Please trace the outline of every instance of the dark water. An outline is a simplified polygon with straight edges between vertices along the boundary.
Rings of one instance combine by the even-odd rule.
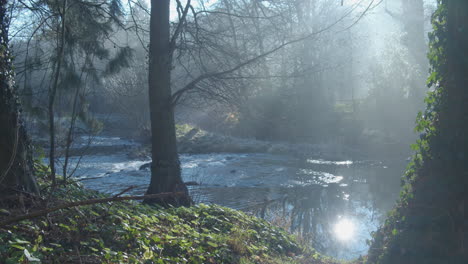
[[[386,212],[392,208],[398,195],[400,179],[405,167],[405,161],[353,161],[349,160],[335,161],[264,154],[223,154],[181,155],[183,179],[201,184],[189,187],[192,196],[196,202],[213,203],[249,212],[291,230],[320,251],[331,256],[343,259],[350,259],[366,254],[368,248],[366,241],[384,219]],[[149,183],[149,171],[140,171],[139,167],[149,160],[129,160],[124,152],[111,155],[83,156],[74,177],[81,178],[86,187],[108,193],[117,193],[129,186],[137,186],[130,193],[143,195]],[[107,139],[110,145],[116,142]]]

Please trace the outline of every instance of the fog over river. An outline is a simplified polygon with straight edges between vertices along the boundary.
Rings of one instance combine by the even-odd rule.
[[[196,203],[214,203],[248,212],[288,229],[310,243],[320,251],[334,257],[345,259],[351,259],[366,254],[368,247],[365,241],[371,238],[371,232],[375,231],[384,218],[387,211],[391,209],[398,195],[400,180],[398,175],[402,175],[407,161],[345,160],[336,160],[255,153],[215,153],[211,154],[181,154],[182,173],[184,181],[190,183],[189,190]],[[149,159],[130,159],[124,146],[133,147],[136,143],[115,137],[99,137],[94,139],[92,147],[116,146],[117,153],[104,155],[96,154],[71,158],[75,162],[80,160],[80,164],[74,174],[86,187],[103,192],[115,194],[131,186],[136,186],[126,194],[144,194],[150,180],[150,171],[139,167],[149,162]]]

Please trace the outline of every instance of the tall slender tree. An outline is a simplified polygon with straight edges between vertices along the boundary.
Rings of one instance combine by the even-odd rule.
[[[10,196],[16,193],[25,193],[39,194],[39,190],[33,172],[33,163],[31,149],[27,135],[21,119],[21,112],[18,98],[15,91],[14,74],[11,63],[12,59],[9,52],[8,35],[8,27],[9,23],[6,10],[7,0],[0,0],[0,101],[0,122],[1,126],[0,133],[0,198]]]
[[[189,205],[191,202],[187,188],[181,178],[181,172],[180,163],[177,151],[174,115],[172,104],[171,83],[172,53],[169,18],[170,12],[170,0],[152,0],[150,24],[149,76],[149,92],[152,146],[151,182],[146,194],[155,194],[165,192],[183,192],[185,195],[183,197],[168,199],[164,201],[158,201],[163,204],[182,205]]]
[[[57,27],[59,33],[59,37],[57,39],[57,60],[55,66],[52,85],[49,90],[49,104],[48,108],[49,122],[49,133],[50,141],[49,160],[49,164],[51,171],[51,177],[54,187],[56,183],[55,155],[55,116],[54,111],[55,99],[57,91],[63,58],[65,42],[65,30],[66,16],[68,8],[68,1],[64,0],[63,5],[59,12],[60,21]]]

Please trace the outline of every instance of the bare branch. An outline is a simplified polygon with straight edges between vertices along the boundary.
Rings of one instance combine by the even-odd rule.
[[[182,14],[180,18],[176,29],[171,39],[170,44],[171,53],[173,53],[176,45],[176,41],[179,36],[183,26],[185,23],[187,14],[190,9],[191,5],[191,0],[187,0],[187,2]],[[179,0],[177,0],[178,4],[180,4]]]
[[[215,72],[208,72],[200,75],[182,88],[175,92],[172,96],[172,108],[176,105],[184,93],[197,88],[197,84],[206,79],[213,78],[218,78],[225,75],[232,73],[240,69],[257,61],[270,55],[287,46],[309,39],[330,29],[335,26],[343,20],[350,14],[354,11],[355,7],[349,11],[340,18],[328,26],[322,29],[317,31],[295,39],[285,42],[280,45],[273,48],[266,52],[256,56],[238,64],[231,68],[223,71]],[[370,7],[370,6],[361,14],[360,19],[363,15]],[[355,25],[357,22],[356,20],[351,26]],[[371,6],[374,1],[373,0],[372,1]]]

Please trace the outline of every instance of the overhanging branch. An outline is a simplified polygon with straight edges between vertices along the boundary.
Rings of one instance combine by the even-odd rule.
[[[244,67],[272,54],[281,49],[287,46],[309,39],[330,29],[346,18],[350,14],[354,11],[356,7],[354,7],[340,18],[328,26],[320,30],[292,40],[285,42],[274,48],[262,54],[256,56],[238,64],[231,68],[223,71],[215,72],[208,72],[200,75],[186,85],[182,88],[176,91],[172,96],[172,107],[175,107],[183,95],[185,93],[189,91],[197,88],[197,84],[204,80],[211,78],[218,78],[224,75],[232,73]],[[360,20],[365,12],[370,8],[368,7],[361,15],[358,20]],[[349,28],[353,26],[357,23],[355,21]]]

